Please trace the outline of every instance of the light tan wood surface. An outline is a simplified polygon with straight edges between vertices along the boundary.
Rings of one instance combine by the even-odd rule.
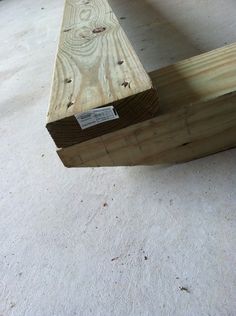
[[[156,71],[151,74],[154,86],[158,84],[160,99],[160,115],[155,118],[80,144],[59,150],[58,153],[66,167],[95,166],[111,166],[161,164],[187,161],[236,146],[236,43],[228,46]]]
[[[150,74],[154,86],[158,86],[159,92],[161,112],[167,112],[172,111],[186,104],[206,101],[221,96],[230,92],[236,91],[236,44],[232,44],[200,55],[199,55],[152,72]]]
[[[64,147],[81,142],[99,135],[125,127],[152,117],[156,116],[158,111],[157,92],[153,89],[151,81],[143,67],[111,8],[105,0],[66,0],[64,14],[52,88],[50,105],[47,120],[47,128],[58,147]],[[118,113],[120,119],[100,124],[82,131],[75,117],[76,114],[107,105],[112,105]]]

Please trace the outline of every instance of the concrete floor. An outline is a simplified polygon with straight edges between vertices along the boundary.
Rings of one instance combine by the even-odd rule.
[[[2,0],[0,4],[1,38],[0,61],[0,96],[0,135],[1,139],[0,164],[0,315],[4,316],[117,315],[175,315],[180,316],[223,315],[236,315],[236,176],[236,149],[189,163],[162,169],[154,167],[84,169],[68,170],[64,168],[55,153],[54,145],[44,127],[53,66],[63,5],[63,0]],[[223,45],[227,42],[236,41],[235,26],[236,3],[232,0],[139,1],[111,0],[117,15],[127,18],[121,20],[147,70],[171,63]]]

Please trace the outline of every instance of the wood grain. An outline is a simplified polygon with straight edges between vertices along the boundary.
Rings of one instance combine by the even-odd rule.
[[[151,74],[153,81],[159,88],[161,114],[157,117],[112,133],[94,139],[87,142],[59,150],[58,154],[66,167],[109,166],[146,165],[174,163],[186,161],[197,158],[236,146],[236,43],[229,46],[204,54],[165,68],[158,70]]]
[[[191,103],[207,101],[236,90],[236,44],[232,44],[194,57],[193,57],[170,66],[154,71],[149,74],[152,80],[154,87],[158,86],[158,90],[160,101],[161,112],[167,113],[170,111],[174,111],[181,106]]]
[[[47,119],[47,128],[58,147],[66,147],[86,140],[156,116],[158,111],[157,92],[153,87],[150,79],[139,60],[129,41],[112,10],[106,0],[66,0],[60,40],[56,62],[49,109]],[[74,115],[96,108],[113,105],[121,118],[120,119],[95,126],[85,130],[81,129]]]

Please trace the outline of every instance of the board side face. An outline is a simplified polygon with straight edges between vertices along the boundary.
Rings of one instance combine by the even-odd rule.
[[[210,100],[231,92],[236,91],[236,43],[231,44],[203,54],[184,60],[172,65],[154,71],[149,74],[154,86],[158,86],[158,91],[160,102],[161,111],[167,112],[175,110],[183,105],[198,102],[202,102]]]
[[[70,167],[128,166],[143,165],[170,164],[189,161],[195,159],[227,149],[236,147],[236,93],[230,93],[212,100],[201,103],[191,104],[172,113],[162,115],[155,118],[100,137],[81,144],[58,150],[58,154],[65,166]]]
[[[47,115],[47,123],[51,132],[54,124],[56,131],[61,121],[63,127],[65,119],[72,118],[72,123],[75,115],[100,107],[111,105],[118,108],[120,101],[124,100],[128,101],[126,106],[134,108],[134,110],[139,112],[140,120],[145,119],[149,116],[143,114],[150,107],[146,102],[140,106],[134,107],[138,100],[132,96],[140,96],[142,93],[146,95],[150,91],[153,96],[152,82],[142,65],[125,33],[121,27],[114,13],[106,0],[66,0],[58,50],[56,60],[48,114]],[[158,108],[157,95],[156,91],[155,102],[152,106],[154,110]],[[130,116],[129,123],[133,125],[133,116]],[[72,138],[71,145],[76,141]],[[54,139],[57,144],[60,141]],[[67,146],[68,143],[60,145]],[[125,125],[121,123],[121,128]],[[152,110],[152,113],[157,111]],[[135,104],[131,103],[132,100]]]

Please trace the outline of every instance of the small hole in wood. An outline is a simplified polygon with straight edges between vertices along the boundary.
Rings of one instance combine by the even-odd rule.
[[[122,65],[124,62],[125,61],[122,60],[118,61],[118,65]]]
[[[121,85],[126,88],[126,87],[131,88],[131,83],[132,82],[124,81]]]
[[[71,83],[72,81],[72,79],[70,78],[66,78],[65,81],[65,83]]]
[[[67,28],[69,29],[64,29],[63,32],[68,32],[72,30],[72,28]]]
[[[67,105],[67,108],[71,107],[74,103],[74,101],[70,101]]]
[[[96,34],[96,33],[100,33],[105,31],[107,29],[104,27],[97,27],[99,28],[95,28],[92,32]]]
[[[125,80],[122,84],[122,86],[126,87],[125,88],[130,84],[126,81]]]

